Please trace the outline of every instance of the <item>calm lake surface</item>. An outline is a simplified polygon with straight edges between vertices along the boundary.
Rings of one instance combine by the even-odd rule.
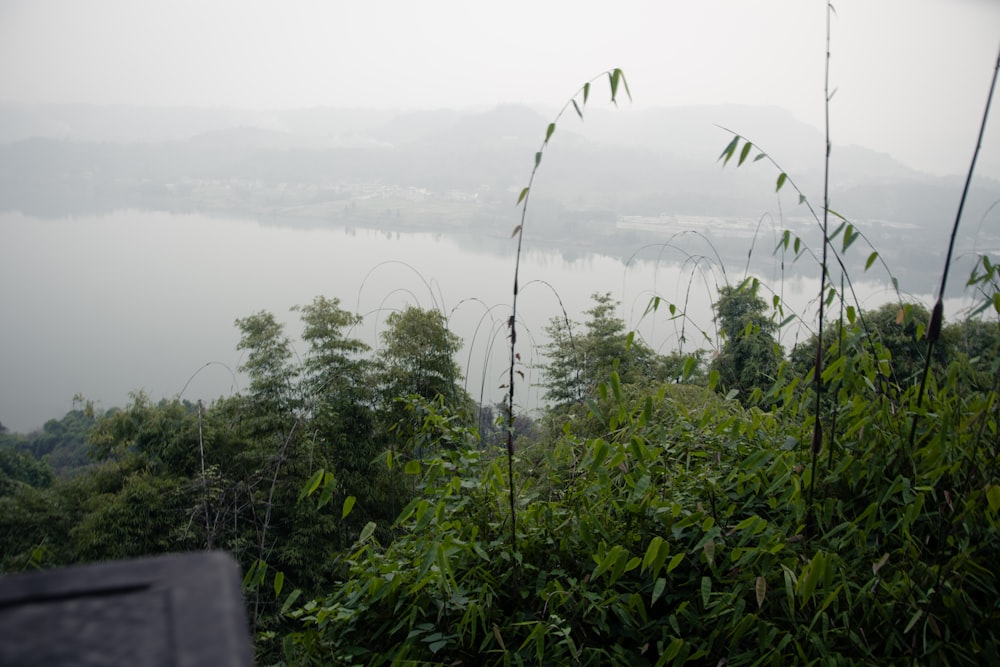
[[[13,431],[26,432],[69,410],[77,393],[105,408],[125,404],[131,391],[144,390],[154,399],[177,396],[208,401],[238,391],[246,382],[236,371],[241,362],[234,319],[267,309],[275,314],[302,353],[297,314],[289,310],[320,295],[339,298],[344,308],[365,315],[355,335],[375,347],[387,313],[409,304],[439,309],[466,344],[460,355],[469,393],[485,402],[501,401],[509,356],[506,321],[510,314],[516,240],[466,233],[458,237],[363,230],[267,226],[251,220],[123,210],[110,215],[41,220],[16,213],[0,213],[0,314],[0,422]],[[556,248],[533,249],[529,230],[520,267],[519,346],[528,382],[517,395],[522,406],[537,406],[541,399],[539,370],[546,323],[565,309],[571,319],[582,320],[594,292],[609,292],[622,303],[622,319],[656,349],[676,350],[683,332],[685,352],[718,344],[711,311],[717,285],[742,280],[743,264],[729,266],[725,277],[714,262],[640,247],[631,261],[595,254],[570,260]],[[816,276],[785,277],[773,263],[760,276],[806,322],[812,323],[818,280]],[[863,307],[875,307],[894,298],[887,284],[872,281],[854,285]],[[686,309],[687,317],[671,319],[665,302],[656,314],[642,316],[654,295]],[[788,350],[805,332],[797,325],[782,330],[782,342]],[[946,307],[950,319],[962,304]],[[910,295],[928,302],[931,295]]]

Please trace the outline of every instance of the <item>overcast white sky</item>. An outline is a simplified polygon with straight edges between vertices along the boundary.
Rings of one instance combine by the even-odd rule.
[[[464,107],[519,102],[555,107],[589,76],[614,66],[624,69],[634,94],[634,107],[726,103],[776,105],[817,126],[822,126],[825,4],[819,0],[590,1],[358,0],[215,0],[0,0],[0,101],[265,108],[291,108],[322,105],[395,108]],[[962,172],[967,167],[1000,43],[1000,3],[996,0],[837,0],[833,28],[831,86],[838,89],[832,108],[833,140],[887,151],[913,166],[937,172]]]

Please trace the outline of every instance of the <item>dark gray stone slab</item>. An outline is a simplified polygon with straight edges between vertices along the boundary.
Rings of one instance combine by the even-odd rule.
[[[246,614],[240,588],[241,580],[238,565],[222,552],[202,552],[107,563],[0,577],[0,666],[169,667],[248,667],[252,662]]]

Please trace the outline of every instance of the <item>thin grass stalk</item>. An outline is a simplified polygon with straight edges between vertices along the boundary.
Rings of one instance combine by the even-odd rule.
[[[811,522],[814,494],[817,481],[817,467],[818,455],[822,447],[823,438],[821,420],[823,386],[822,373],[823,351],[823,329],[827,270],[829,194],[829,164],[831,149],[829,115],[830,97],[829,88],[830,34],[832,5],[827,2],[826,23],[826,53],[824,87],[825,144],[822,237],[821,283],[820,281],[817,343],[814,367],[815,400],[813,433],[811,449],[811,476],[806,511],[806,523],[807,531]]]
[[[510,344],[510,362],[508,383],[507,426],[507,444],[509,495],[509,506],[511,518],[511,548],[514,553],[517,549],[516,526],[516,508],[513,475],[514,441],[514,403],[516,364],[517,360],[516,343],[517,306],[519,291],[519,271],[523,241],[523,234],[529,200],[533,184],[545,149],[556,128],[557,123],[571,106],[580,118],[583,118],[582,108],[586,106],[592,82],[607,75],[610,88],[612,104],[617,104],[617,91],[621,84],[630,100],[631,96],[623,70],[616,68],[602,73],[587,82],[568,99],[547,128],[545,137],[534,158],[534,163],[527,185],[520,193],[516,204],[521,205],[520,223],[513,232],[518,238],[515,263],[511,315],[508,321]],[[582,104],[577,103],[576,96],[582,93]]]

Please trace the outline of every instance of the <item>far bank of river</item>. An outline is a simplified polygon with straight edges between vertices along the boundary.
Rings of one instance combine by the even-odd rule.
[[[510,309],[516,242],[488,230],[469,230],[459,235],[389,232],[360,229],[266,225],[247,219],[132,210],[47,220],[14,213],[0,214],[3,259],[0,263],[0,309],[6,325],[0,331],[0,422],[14,431],[28,431],[70,410],[77,392],[105,407],[126,403],[130,391],[143,389],[155,399],[175,396],[184,389],[183,398],[210,400],[240,390],[237,318],[267,309],[285,322],[294,341],[300,333],[296,314],[288,310],[319,295],[339,298],[344,306],[365,316],[356,335],[376,348],[386,313],[409,304],[441,310],[466,344],[460,355],[470,393],[488,403],[500,400],[509,351],[505,325]],[[576,248],[571,259],[551,245],[526,243],[522,260],[519,307],[521,355],[528,367],[527,384],[517,401],[535,407],[541,399],[539,366],[547,321],[556,316],[582,320],[594,292],[610,292],[621,304],[621,318],[655,348],[667,352],[678,348],[683,333],[685,352],[718,345],[711,308],[717,286],[742,280],[744,265],[727,266],[725,273],[703,248],[679,251],[654,245],[636,247],[631,260]],[[788,309],[810,323],[819,283],[815,276],[783,274],[773,259],[759,276],[768,285],[761,295],[781,294]],[[863,307],[875,307],[895,297],[887,282],[859,281],[854,285]],[[791,326],[781,334],[786,350],[808,331]],[[649,301],[659,295],[665,302],[658,313],[643,316]],[[673,302],[688,315],[670,320],[666,302]],[[957,304],[945,310],[949,318],[957,313]]]

